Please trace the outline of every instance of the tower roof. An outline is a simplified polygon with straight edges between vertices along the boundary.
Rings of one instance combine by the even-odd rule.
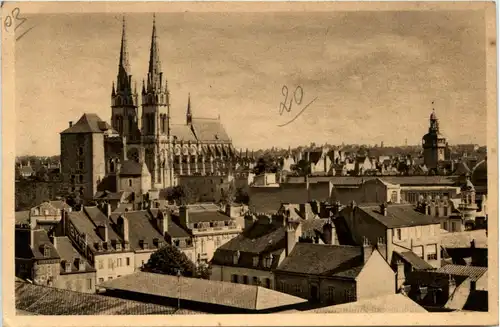
[[[122,34],[119,63],[119,64],[121,68],[122,66],[126,73],[130,73],[130,68],[129,63],[127,46],[126,33],[126,26],[125,17],[123,17]]]
[[[102,120],[96,114],[92,113],[84,113],[78,122],[62,132],[60,133],[63,134],[88,133],[102,133],[113,128],[109,124]]]
[[[154,89],[160,86],[161,65],[156,29],[155,16],[153,16],[153,23],[151,43],[150,50],[150,54],[148,74],[148,90]]]

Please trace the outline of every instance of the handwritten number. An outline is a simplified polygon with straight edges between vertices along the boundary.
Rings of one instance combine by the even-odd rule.
[[[11,28],[15,21],[16,23],[14,29],[14,31],[18,29],[22,24],[24,24],[27,19],[28,18],[19,17],[20,13],[21,13],[20,9],[17,7],[12,10],[11,15],[7,15],[4,21],[4,25],[5,31],[7,31],[8,33],[10,26]]]
[[[292,98],[288,101],[288,88],[285,84],[282,89],[282,94],[284,98],[283,102],[280,102],[279,115],[283,115],[284,111],[289,112],[291,112],[294,101],[296,105],[300,105],[302,102],[303,97],[304,93],[302,87],[298,86],[295,90]]]
[[[4,23],[5,30],[8,32],[8,27],[9,29],[12,25],[12,19],[10,15],[6,16]]]

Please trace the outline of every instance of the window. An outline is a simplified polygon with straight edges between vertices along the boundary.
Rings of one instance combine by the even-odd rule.
[[[79,161],[78,164],[78,168],[79,170],[83,170],[84,169],[84,165],[83,161]]]
[[[248,284],[248,276],[244,275],[243,278],[243,284]]]
[[[345,290],[344,293],[344,301],[347,302],[352,302],[356,300],[355,296],[351,290]]]
[[[44,210],[44,215],[47,216],[49,215],[49,210]]]
[[[270,278],[266,278],[265,280],[265,284],[266,288],[271,288],[271,280]]]
[[[432,244],[430,245],[426,245],[426,250],[427,260],[437,260],[437,246],[436,244]]]
[[[259,262],[259,258],[258,256],[254,256],[253,259],[253,266],[256,267],[257,267]]]
[[[43,251],[44,249],[44,256],[46,257],[50,257],[50,248],[48,246],[44,246]]]
[[[130,259],[128,256],[126,259],[126,265],[129,266],[130,266]]]
[[[253,285],[259,285],[260,283],[260,282],[258,278],[259,277],[253,277]]]
[[[392,203],[396,203],[398,202],[397,197],[398,199],[397,195],[397,191],[392,191],[391,197],[391,201]]]
[[[78,175],[78,179],[80,184],[83,183],[83,175]]]
[[[453,232],[457,231],[456,222],[451,222],[451,232]]]
[[[80,146],[78,149],[78,154],[79,156],[83,156],[84,150],[83,146]]]
[[[92,289],[92,279],[87,279],[87,289],[90,290]]]
[[[110,259],[108,259],[108,269],[109,267],[112,271],[114,268],[113,261],[110,257]]]
[[[448,222],[444,221],[446,222],[443,222],[443,228],[444,230],[448,230]]]
[[[112,280],[113,279],[110,275],[108,278],[108,280]]]
[[[412,252],[413,252],[418,256],[421,258],[424,258],[423,250],[423,246],[416,246],[412,248]]]
[[[333,286],[329,286],[328,288],[327,297],[329,302],[333,302],[335,298],[335,290]]]
[[[119,258],[117,260],[117,267],[121,267],[122,265],[122,260],[123,259]]]
[[[416,238],[419,239],[421,238],[422,234],[422,226],[416,226]]]
[[[128,181],[129,187],[132,187],[132,179],[129,179]]]
[[[102,263],[104,263],[102,259],[99,259],[98,262],[98,268],[100,269],[104,269],[104,264]]]
[[[398,228],[396,231],[397,233],[397,239],[400,240],[402,239],[401,229]]]
[[[104,278],[99,278],[99,283],[103,283],[104,282]]]
[[[231,274],[231,281],[234,283],[238,283],[238,275],[233,274],[232,276]]]
[[[299,284],[295,284],[294,287],[294,289],[295,293],[299,293],[301,292],[301,288]]]

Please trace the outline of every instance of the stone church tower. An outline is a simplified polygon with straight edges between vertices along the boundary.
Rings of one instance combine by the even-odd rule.
[[[434,110],[433,111],[430,116],[430,124],[428,132],[423,138],[422,142],[424,157],[424,163],[428,169],[435,169],[438,167],[438,163],[445,160],[445,156],[447,145],[446,140],[444,136],[440,134],[439,126],[439,122]]]
[[[170,147],[170,110],[169,93],[166,79],[163,75],[160,58],[156,29],[155,19],[153,17],[153,23],[149,62],[149,67],[146,81],[143,80],[142,95],[142,143],[145,149],[145,158],[147,166],[151,174],[152,187],[157,189],[168,187],[173,185],[173,172],[171,168]]]

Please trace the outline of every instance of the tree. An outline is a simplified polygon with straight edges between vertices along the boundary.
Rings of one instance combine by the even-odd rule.
[[[235,182],[230,182],[227,188],[223,189],[222,190],[221,199],[221,203],[225,204],[230,204],[234,202],[235,200],[236,193],[236,189],[234,183]]]
[[[182,205],[190,204],[196,202],[196,197],[194,193],[190,188],[185,185],[178,185],[174,187],[170,187],[166,189],[166,197],[168,201],[175,201]]]
[[[177,247],[167,244],[152,254],[151,255],[149,260],[143,268],[143,271],[177,276],[178,271],[180,271],[181,275],[187,277],[196,277],[197,273],[195,264],[181,251]]]
[[[307,176],[311,171],[311,167],[310,163],[306,160],[302,159],[297,163],[298,164],[292,165],[291,170],[300,176]]]
[[[279,167],[275,159],[271,155],[267,154],[258,159],[256,164],[254,168],[254,174],[259,175],[263,173],[276,173],[279,169]]]

